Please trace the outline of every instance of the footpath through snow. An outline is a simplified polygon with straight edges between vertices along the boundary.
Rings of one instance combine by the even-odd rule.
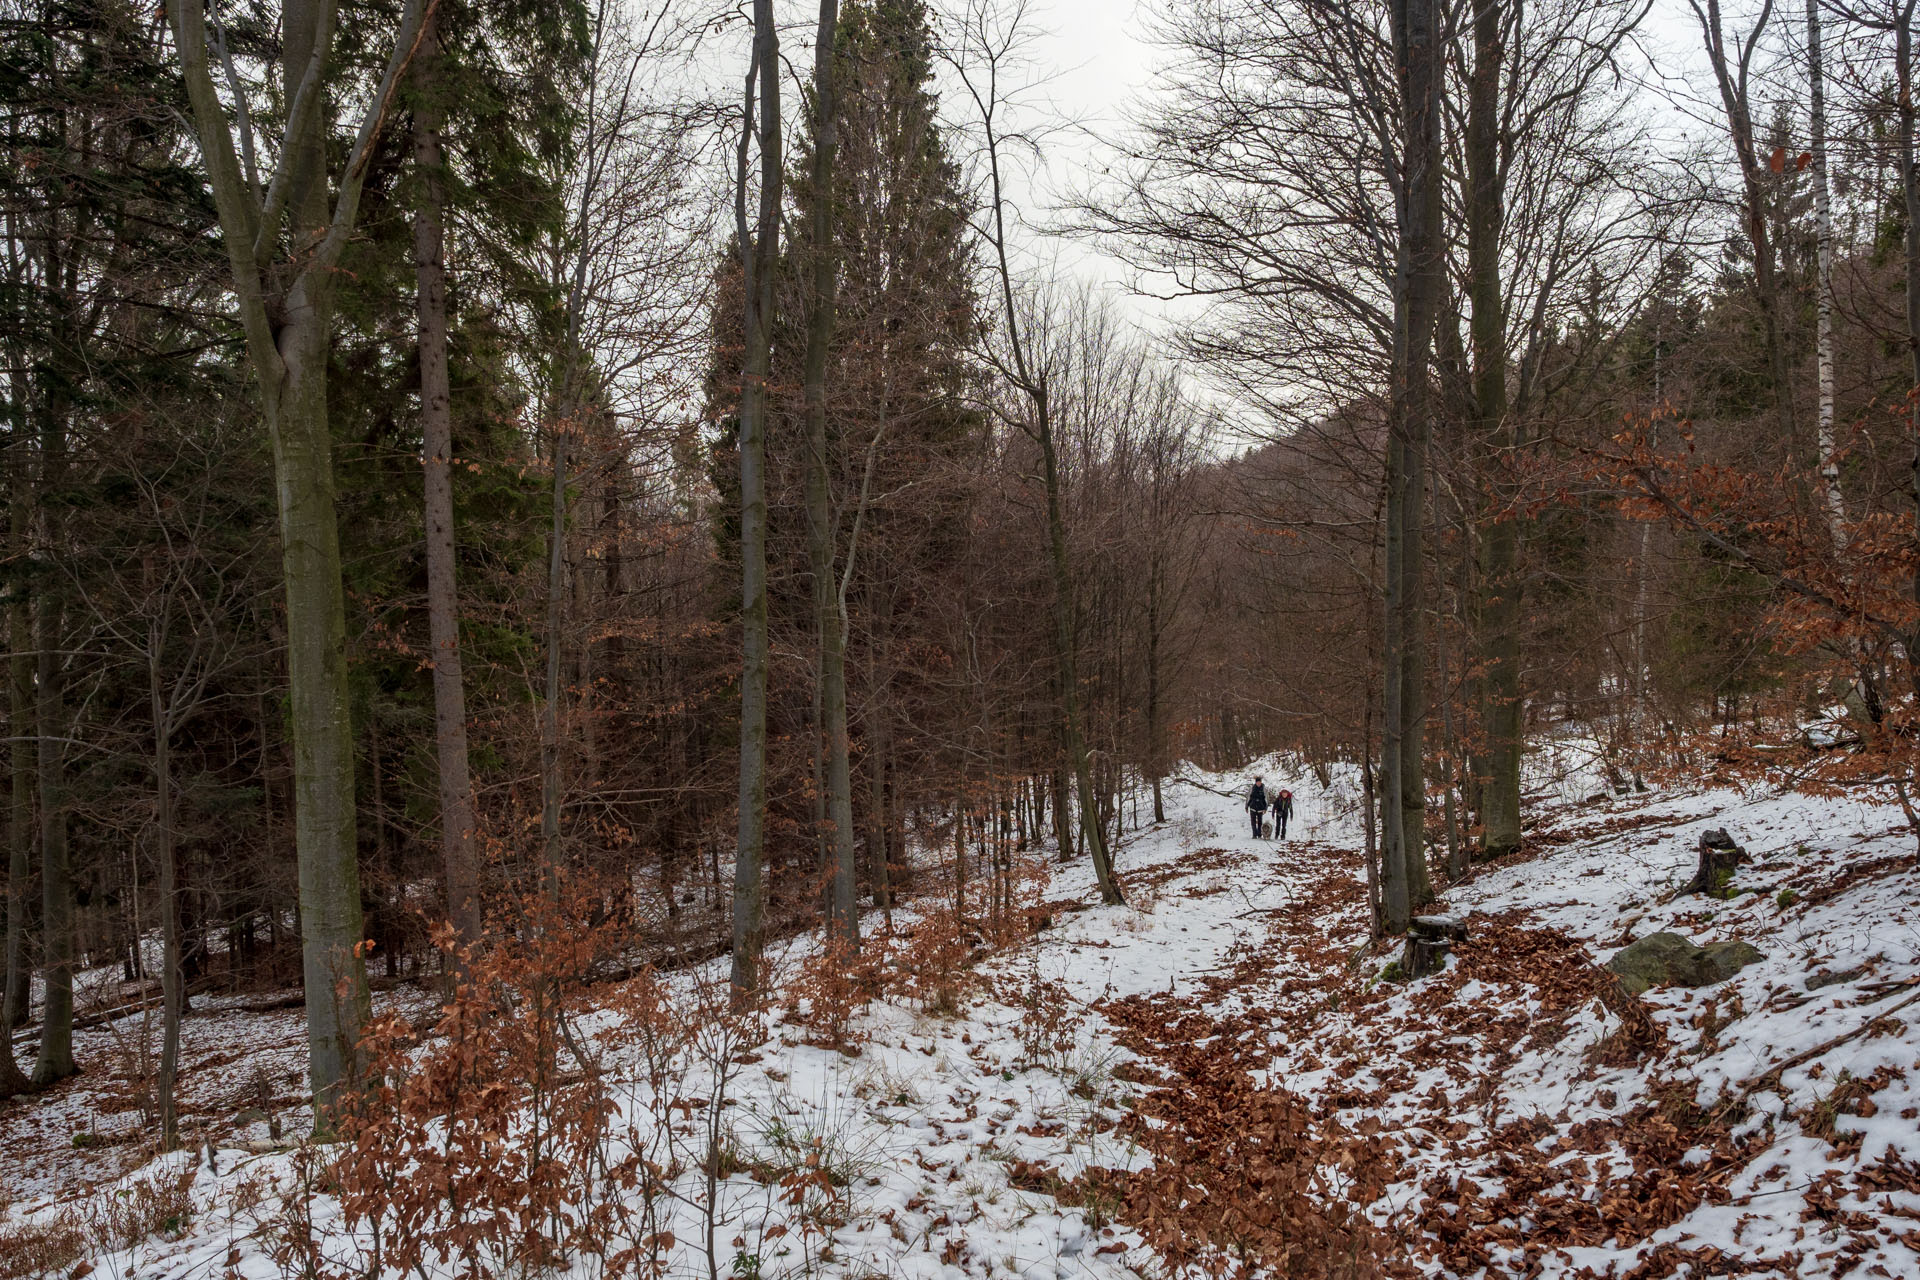
[[[1292,775],[1300,837],[1283,845],[1248,838],[1239,799],[1254,770],[1174,784],[1168,824],[1133,835],[1118,853],[1129,905],[1101,908],[1083,867],[1055,867],[1050,924],[1030,942],[981,960],[981,980],[956,1010],[881,1000],[861,1016],[857,1056],[809,1044],[801,1026],[775,1021],[769,1042],[732,1055],[723,1107],[710,1069],[646,1070],[609,1015],[599,1021],[629,1143],[656,1152],[672,1190],[646,1206],[643,1248],[672,1275],[1055,1279],[1160,1274],[1167,1263],[1226,1267],[1282,1238],[1300,1240],[1300,1274],[1343,1274],[1326,1257],[1354,1258],[1352,1274],[1607,1276],[1920,1276],[1920,1005],[1920,920],[1912,836],[1888,806],[1712,790],[1558,805],[1534,832],[1528,856],[1478,873],[1445,898],[1471,929],[1446,971],[1407,985],[1378,980],[1392,954],[1369,952],[1352,779]],[[313,1272],[315,1256],[285,1247],[294,1227],[324,1241],[323,1259],[365,1257],[324,1188],[287,1199],[314,1172],[293,1154],[227,1150],[218,1169],[179,1153],[105,1188],[109,1200],[173,1177],[184,1201],[150,1236],[83,1263],[114,1280],[274,1280]],[[1716,987],[1663,989],[1623,1002],[1597,966],[1628,941],[1659,930],[1752,943],[1766,957]],[[18,1163],[50,1113],[80,1123],[58,1094],[0,1111],[10,1216],[0,1234],[79,1217],[40,1194],[45,1172]],[[1699,833],[1724,827],[1756,856],[1738,872],[1734,900],[1668,896],[1691,876]],[[211,1058],[188,1023],[188,1073],[244,1071],[229,1016]],[[285,1054],[285,1015],[259,1022],[259,1053]],[[703,1145],[716,1133],[726,1151],[708,1197]],[[607,1259],[575,1257],[564,1268],[587,1277],[609,1274]],[[0,1246],[0,1280],[33,1270]]]

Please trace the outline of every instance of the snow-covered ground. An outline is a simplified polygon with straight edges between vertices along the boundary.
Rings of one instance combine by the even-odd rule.
[[[957,1010],[882,999],[861,1016],[857,1054],[811,1045],[806,1028],[775,1013],[767,1042],[726,1057],[735,1074],[716,1120],[711,1060],[649,1075],[611,1017],[596,1020],[631,1141],[659,1153],[668,1183],[645,1219],[667,1275],[1113,1278],[1153,1273],[1158,1263],[1124,1196],[1096,1193],[1148,1165],[1141,1125],[1177,1124],[1197,1051],[1251,1065],[1244,1084],[1297,1094],[1315,1130],[1364,1136],[1367,1168],[1337,1172],[1325,1184],[1359,1196],[1388,1253],[1429,1275],[1920,1276],[1920,1031],[1920,1007],[1897,1008],[1920,988],[1914,844],[1897,809],[1872,803],[1708,790],[1600,800],[1576,763],[1552,776],[1552,800],[1524,855],[1451,889],[1445,905],[1470,917],[1470,937],[1444,972],[1406,985],[1378,980],[1394,951],[1368,949],[1353,777],[1336,772],[1331,788],[1272,759],[1261,770],[1293,787],[1300,819],[1288,844],[1250,838],[1238,798],[1255,769],[1172,784],[1167,824],[1130,834],[1116,855],[1130,903],[1104,908],[1083,865],[1053,867],[1050,923],[1029,942],[987,955]],[[104,1276],[271,1280],[294,1274],[283,1197],[300,1179],[294,1154],[228,1149],[190,1175],[191,1218],[94,1263]],[[81,1174],[103,1179],[95,1197],[189,1169],[183,1154],[109,1182],[98,1152],[62,1150],[65,1133],[100,1129],[59,1092],[0,1110],[0,1172],[14,1225],[51,1219]],[[1610,1010],[1595,966],[1627,941],[1658,930],[1753,943],[1766,957],[1717,987],[1651,990],[1632,1029]],[[186,1088],[198,1107],[245,1106],[256,1059],[276,1082],[297,1066],[297,1015],[225,1012],[189,1022]],[[1698,834],[1722,826],[1752,852],[1732,901],[1668,896],[1692,874]],[[316,1229],[351,1254],[337,1205],[322,1192],[306,1198]],[[699,1162],[714,1131],[730,1154],[711,1203]],[[1770,1077],[1775,1066],[1832,1042],[1805,1062]],[[595,1276],[605,1260],[579,1258],[573,1269]]]

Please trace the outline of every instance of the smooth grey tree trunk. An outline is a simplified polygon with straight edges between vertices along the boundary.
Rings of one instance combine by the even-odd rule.
[[[772,0],[754,0],[754,41],[738,155],[735,214],[744,278],[744,352],[739,421],[743,645],[737,838],[732,915],[731,983],[737,1000],[759,990],[759,955],[764,942],[767,691],[770,648],[766,564],[767,510],[765,471],[768,384],[781,203],[782,174],[779,48]],[[745,220],[749,143],[757,138],[760,160],[760,186],[756,226],[751,234]]]
[[[1514,852],[1520,845],[1520,779],[1525,709],[1520,682],[1521,582],[1519,576],[1519,524],[1508,479],[1518,438],[1508,407],[1506,313],[1500,258],[1504,219],[1499,94],[1505,56],[1501,0],[1477,0],[1473,15],[1474,66],[1469,83],[1467,146],[1467,225],[1475,426],[1490,466],[1491,521],[1482,532],[1477,617],[1480,627],[1486,771],[1481,790],[1482,855],[1491,858]]]
[[[821,0],[815,50],[814,85],[815,128],[811,178],[814,196],[810,225],[809,265],[811,269],[803,390],[807,438],[805,485],[809,555],[818,646],[818,706],[825,777],[824,794],[830,876],[830,933],[848,944],[858,946],[857,875],[852,817],[845,655],[845,626],[838,587],[838,538],[832,500],[828,452],[826,378],[835,325],[838,261],[834,214],[837,107],[834,61],[838,0]]]
[[[323,1128],[336,1091],[353,1081],[360,1030],[371,1014],[361,942],[364,934],[357,854],[354,743],[350,716],[343,594],[325,385],[330,336],[324,305],[296,286],[279,346],[286,373],[280,413],[271,418],[286,582],[289,695],[294,753],[294,810],[310,1063],[317,1119]]]
[[[448,362],[449,323],[444,256],[445,187],[439,49],[436,19],[428,18],[414,64],[413,155],[419,186],[413,226],[421,408],[427,587],[443,876],[448,915],[459,944],[472,945],[482,937],[477,844],[466,727],[452,483],[453,449]]]
[[[1388,933],[1404,932],[1413,909],[1432,899],[1424,852],[1424,505],[1426,454],[1431,432],[1432,397],[1429,369],[1434,327],[1444,286],[1440,226],[1439,98],[1441,51],[1435,0],[1393,0],[1392,19],[1403,112],[1403,151],[1397,209],[1400,228],[1387,493],[1386,741],[1385,747],[1383,912]]]
[[[415,47],[424,8],[422,0],[407,0],[384,73],[369,97],[337,183],[330,184],[326,160],[328,73],[336,18],[334,0],[287,0],[282,13],[281,83],[287,105],[286,142],[271,173],[257,173],[248,114],[238,112],[239,150],[225,104],[211,77],[204,9],[190,0],[168,0],[188,98],[229,256],[236,303],[272,444],[284,572],[295,829],[309,1058],[317,1130],[327,1131],[338,1090],[357,1084],[359,1035],[371,1011],[362,950],[363,924],[355,832],[355,762],[327,394],[334,275],[357,221],[359,198],[375,146]]]

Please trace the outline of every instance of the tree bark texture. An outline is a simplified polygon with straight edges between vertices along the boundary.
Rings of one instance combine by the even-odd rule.
[[[1395,0],[1392,11],[1403,116],[1403,155],[1397,204],[1399,235],[1393,401],[1390,408],[1388,484],[1387,753],[1392,773],[1386,792],[1384,904],[1388,932],[1404,932],[1412,910],[1432,898],[1424,854],[1424,504],[1426,455],[1431,433],[1432,398],[1428,366],[1444,282],[1440,222],[1440,163],[1439,100],[1442,57],[1435,0]]]
[[[414,243],[428,605],[442,862],[447,911],[458,943],[471,946],[482,937],[477,843],[466,728],[452,484],[453,448],[448,361],[449,318],[444,257],[446,187],[441,133],[443,116],[437,19],[428,17],[414,64],[413,156],[419,182],[413,229]]]
[[[1845,550],[1846,509],[1840,483],[1835,426],[1835,373],[1832,316],[1832,227],[1826,139],[1824,55],[1819,0],[1806,0],[1810,94],[1810,142],[1817,254],[1816,306],[1818,399],[1816,444],[1830,537],[1837,552]]]
[[[768,514],[765,484],[767,409],[782,183],[780,76],[778,40],[772,0],[754,0],[754,57],[749,71],[736,178],[736,224],[744,275],[744,353],[739,415],[743,644],[740,713],[738,824],[732,911],[732,985],[738,999],[759,987],[759,959],[764,939],[768,665],[770,649],[766,551]],[[748,143],[758,139],[760,183],[756,225],[750,234],[746,218]]]
[[[32,738],[34,657],[31,614],[23,583],[15,582],[8,602],[10,769],[9,842],[6,954],[6,985],[0,1031],[22,1024],[28,1017],[31,971],[27,945],[27,913],[34,847],[35,758]],[[9,451],[9,532],[11,553],[24,565],[30,553],[32,533],[32,474],[23,413],[15,418]],[[25,405],[24,396],[16,393],[15,406]]]
[[[856,946],[859,938],[845,664],[846,626],[841,603],[837,526],[831,492],[826,394],[827,368],[834,335],[838,267],[834,212],[835,153],[837,142],[837,96],[833,64],[838,0],[821,0],[815,52],[814,85],[815,126],[811,176],[814,192],[810,232],[811,279],[803,390],[807,437],[805,491],[808,519],[808,544],[819,651],[819,695],[830,874],[830,931],[838,939]]]
[[[327,393],[334,274],[357,222],[359,195],[395,90],[414,52],[426,0],[407,0],[384,73],[368,101],[337,183],[330,184],[326,156],[326,83],[336,16],[334,0],[288,0],[282,11],[281,86],[287,106],[286,142],[271,174],[243,173],[225,103],[212,81],[204,9],[188,0],[170,0],[169,9],[189,101],[231,265],[234,296],[271,439],[283,553],[296,844],[310,1070],[317,1127],[325,1131],[337,1091],[357,1077],[357,1044],[371,1007],[361,946],[363,926],[355,832],[355,762]]]
[[[1483,564],[1478,579],[1481,596],[1476,614],[1481,627],[1486,775],[1482,789],[1482,855],[1491,858],[1513,852],[1520,844],[1520,779],[1525,709],[1520,681],[1520,632],[1519,527],[1510,478],[1519,437],[1508,408],[1506,318],[1500,252],[1504,221],[1499,92],[1505,56],[1501,0],[1478,0],[1473,16],[1474,67],[1469,84],[1467,147],[1467,221],[1476,434],[1484,444],[1489,468],[1490,521],[1481,538]]]

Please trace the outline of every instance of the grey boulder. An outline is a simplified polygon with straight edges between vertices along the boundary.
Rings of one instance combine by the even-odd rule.
[[[1705,986],[1725,981],[1743,968],[1766,957],[1747,942],[1733,940],[1710,943],[1704,948],[1673,932],[1658,932],[1632,942],[1608,961],[1605,967],[1618,976],[1622,987],[1629,995],[1638,995],[1656,985]]]

